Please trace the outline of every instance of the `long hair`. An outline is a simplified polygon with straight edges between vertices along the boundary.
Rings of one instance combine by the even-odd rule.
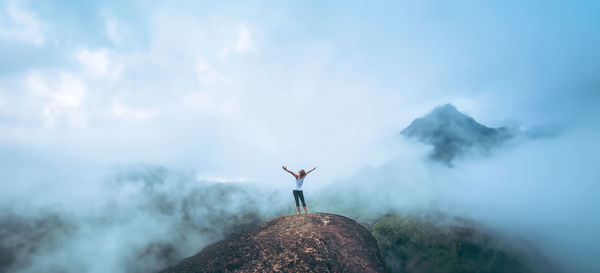
[[[305,169],[304,171],[303,169],[299,171],[300,177],[301,178],[303,178],[306,174]]]

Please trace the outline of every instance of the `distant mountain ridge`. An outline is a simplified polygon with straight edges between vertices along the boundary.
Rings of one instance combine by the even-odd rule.
[[[423,117],[415,119],[409,126],[401,131],[401,134],[407,137],[416,139],[424,143],[433,145],[434,149],[430,155],[430,159],[441,162],[451,166],[454,159],[469,151],[474,149],[487,153],[492,148],[499,145],[503,142],[514,136],[507,127],[491,128],[481,124],[476,121],[471,117],[459,112],[452,104],[447,104],[436,108]]]

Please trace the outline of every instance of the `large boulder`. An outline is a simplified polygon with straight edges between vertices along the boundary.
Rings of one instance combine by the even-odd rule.
[[[295,272],[385,272],[381,256],[376,241],[369,231],[353,220],[339,215],[320,213],[314,213],[306,215],[286,215],[247,229],[224,240],[208,246],[197,254],[185,259],[177,265],[167,268],[162,272]]]

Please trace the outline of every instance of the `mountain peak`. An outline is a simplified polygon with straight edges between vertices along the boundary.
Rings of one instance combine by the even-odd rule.
[[[209,246],[195,255],[185,259],[179,264],[164,270],[163,273],[180,272],[338,272],[385,272],[381,256],[375,239],[369,231],[353,220],[343,216],[323,213],[313,213],[306,215],[289,215],[281,216],[257,226],[249,228],[224,240]]]
[[[436,107],[429,113],[421,119],[432,121],[436,121],[436,120],[440,123],[444,123],[447,125],[451,123],[467,123],[460,126],[466,125],[470,125],[481,128],[482,127],[486,127],[478,123],[471,117],[461,112],[453,105],[448,103],[444,105]]]
[[[488,152],[490,148],[498,145],[511,136],[505,128],[489,128],[477,122],[471,117],[461,112],[451,104],[446,104],[435,108],[429,113],[423,117],[415,119],[408,127],[401,131],[403,135],[410,138],[414,138],[424,143],[433,145],[434,149],[430,157],[433,160],[446,163],[449,167],[455,158],[462,155],[470,150],[476,149],[484,152]]]
[[[447,103],[447,104],[436,107],[432,112],[435,113],[444,113],[448,114],[453,113],[463,115],[465,114],[460,113],[455,106],[449,103]]]

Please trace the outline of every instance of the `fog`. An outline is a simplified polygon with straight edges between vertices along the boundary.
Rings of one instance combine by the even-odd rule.
[[[13,181],[16,186],[2,192],[2,247],[11,270],[16,272],[63,271],[106,272],[137,272],[160,269],[196,252],[206,245],[250,225],[256,224],[276,216],[295,212],[290,191],[292,177],[275,166],[272,171],[281,174],[281,186],[264,183],[199,181],[195,170],[173,169],[145,164],[110,166],[85,165],[80,162],[64,162],[60,164],[33,159],[5,160],[6,164],[2,171],[2,181]],[[594,256],[600,250],[597,244],[600,221],[595,215],[598,171],[595,166],[600,153],[597,146],[589,145],[600,135],[597,129],[573,129],[551,138],[531,140],[498,148],[491,155],[484,157],[476,153],[457,160],[453,168],[427,159],[431,147],[398,137],[395,148],[402,152],[384,164],[361,168],[325,186],[314,186],[311,179],[318,175],[318,169],[306,179],[306,194],[309,210],[343,214],[365,223],[393,211],[405,213],[435,211],[474,220],[505,236],[511,236],[526,241],[568,272],[593,272],[599,265]],[[18,159],[17,154],[8,153],[11,159]],[[23,187],[33,182],[35,187]]]
[[[433,211],[468,218],[504,236],[529,243],[568,272],[595,272],[600,265],[593,255],[600,252],[600,219],[597,215],[598,172],[600,125],[599,65],[600,31],[596,3],[547,1],[523,3],[502,3],[415,1],[369,4],[336,1],[323,4],[254,2],[233,4],[185,2],[162,4],[131,1],[74,3],[54,2],[0,1],[0,270],[12,272],[143,272],[162,269],[241,229],[295,210],[290,190],[293,177],[281,170],[283,164],[293,170],[317,168],[306,180],[305,192],[309,210],[344,214],[364,223],[391,212],[414,213]],[[432,147],[399,134],[415,119],[448,102],[486,126],[516,128],[519,134],[484,153],[467,150],[448,165],[429,160]]]
[[[157,270],[198,251],[204,246],[244,227],[294,211],[293,202],[288,189],[292,179],[281,170],[281,185],[241,182],[231,183],[199,181],[193,170],[176,170],[147,164],[109,167],[89,166],[73,162],[58,166],[49,162],[41,162],[18,169],[8,167],[2,170],[4,181],[18,181],[17,176],[27,180],[15,185],[12,192],[3,191],[2,251],[11,251],[10,268],[18,272],[58,271],[123,272]],[[307,179],[306,195],[310,210],[341,213],[362,222],[377,218],[391,211],[407,212],[432,210],[473,219],[490,227],[502,234],[520,237],[529,241],[542,252],[570,272],[591,272],[599,266],[593,255],[599,250],[596,244],[600,222],[594,213],[599,203],[594,195],[599,189],[595,182],[598,172],[594,167],[599,153],[597,146],[572,144],[594,141],[598,131],[574,130],[551,139],[535,140],[496,151],[492,157],[482,158],[478,156],[463,158],[452,168],[427,160],[428,147],[398,138],[402,152],[395,158],[379,166],[365,167],[323,188],[312,186],[310,181],[318,172],[311,174]],[[19,184],[35,183],[36,188],[19,188]],[[99,263],[97,257],[104,257]]]
[[[500,154],[493,160],[474,163],[458,173],[454,171],[444,175],[453,186],[446,188],[456,199],[462,209],[462,215],[470,215],[474,218],[489,222],[503,231],[514,232],[534,242],[555,260],[567,265],[569,270],[575,272],[592,272],[600,266],[592,256],[599,250],[596,244],[599,235],[597,231],[600,226],[600,219],[593,214],[598,204],[592,192],[598,192],[599,186],[596,182],[599,173],[593,165],[598,159],[598,146],[587,144],[598,134],[575,129],[558,138],[542,140],[524,144],[513,151]]]

